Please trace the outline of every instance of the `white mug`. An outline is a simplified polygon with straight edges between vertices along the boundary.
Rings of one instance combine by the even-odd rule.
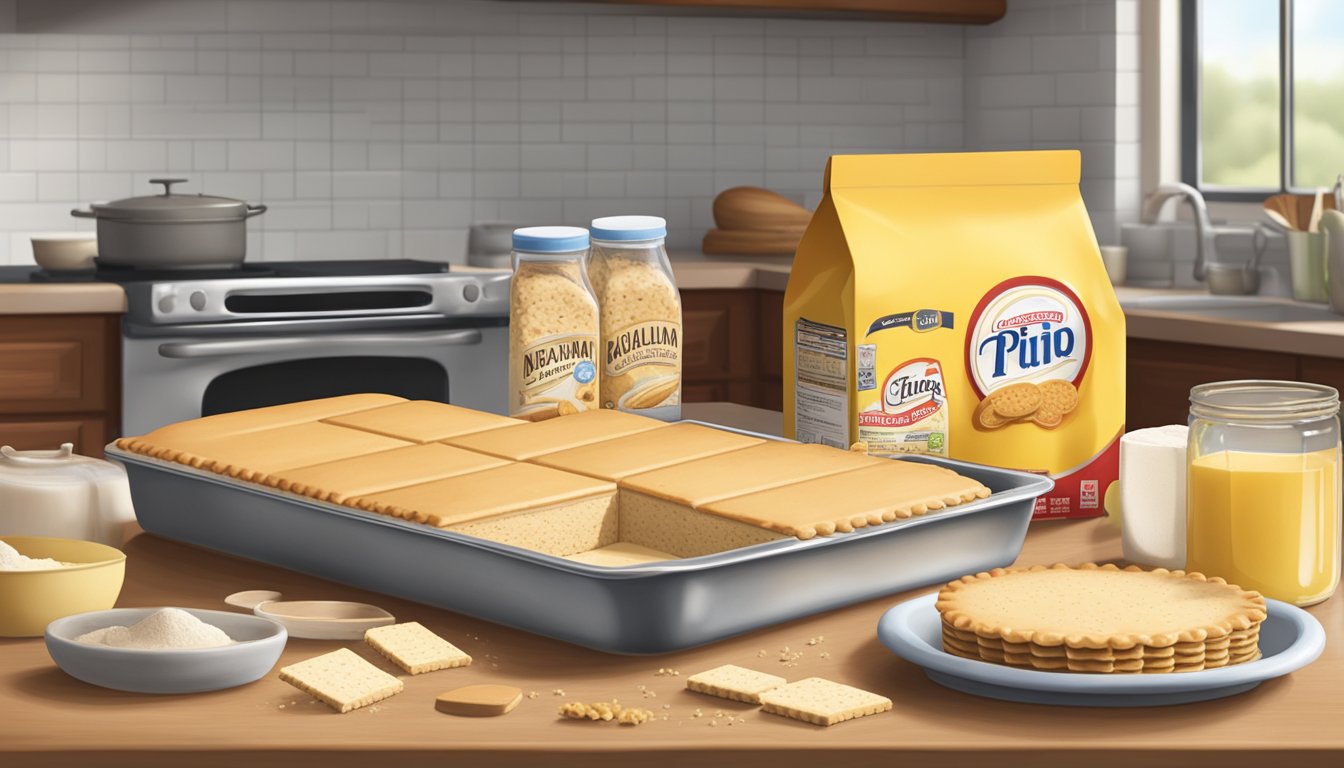
[[[1126,277],[1127,248],[1123,246],[1106,245],[1100,247],[1101,256],[1108,276],[1111,283],[1116,286],[1124,284]]]

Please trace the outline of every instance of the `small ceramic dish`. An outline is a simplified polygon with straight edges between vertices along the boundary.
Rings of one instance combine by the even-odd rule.
[[[195,609],[182,609],[222,630],[236,643],[223,647],[162,650],[129,649],[79,642],[74,639],[91,631],[115,625],[129,626],[154,613],[159,608],[123,608],[79,614],[59,619],[48,625],[45,636],[48,652],[59,667],[72,677],[97,686],[130,692],[160,694],[183,694],[226,689],[250,683],[267,675],[277,662],[285,646],[288,635],[284,627],[270,620],[229,612]]]
[[[65,616],[109,608],[115,604],[123,584],[126,556],[118,549],[95,542],[52,537],[0,536],[0,541],[4,541],[23,555],[33,558],[51,558],[68,565],[38,570],[0,570],[0,637],[39,637],[50,622]]]
[[[367,629],[396,623],[395,617],[380,607],[363,603],[344,601],[283,601],[281,593],[267,590],[252,590],[232,594],[225,598],[226,604],[252,611],[257,616],[277,622],[284,626],[292,637],[303,639],[332,640],[362,640]]]
[[[1250,690],[1262,682],[1297,671],[1314,661],[1325,648],[1325,631],[1309,612],[1278,600],[1266,599],[1268,617],[1261,624],[1259,642],[1262,657],[1256,661],[1203,671],[1162,674],[1094,674],[1039,671],[969,659],[946,653],[941,646],[941,619],[936,607],[937,592],[906,601],[886,611],[879,623],[877,637],[889,650],[924,669],[926,676],[940,685],[966,693],[1014,702],[1091,707],[1126,707],[1175,705],[1227,697]]]
[[[32,250],[35,263],[44,270],[50,272],[81,272],[95,270],[98,244],[95,233],[70,232],[35,235],[31,238]]]

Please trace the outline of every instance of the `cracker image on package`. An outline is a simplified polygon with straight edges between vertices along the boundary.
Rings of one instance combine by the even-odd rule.
[[[1035,519],[1100,516],[1106,490],[1118,478],[1119,438],[1124,430],[1125,331],[1123,315],[1105,271],[1079,188],[1081,157],[1075,150],[917,155],[833,156],[827,167],[824,196],[797,250],[785,296],[783,341],[785,437],[843,447],[862,441],[873,456],[919,453],[1043,473],[1055,480],[1055,490],[1037,500]],[[965,221],[968,205],[976,211],[974,227]]]

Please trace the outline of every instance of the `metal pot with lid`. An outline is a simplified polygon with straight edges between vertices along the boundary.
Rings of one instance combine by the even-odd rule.
[[[72,217],[97,219],[99,262],[106,265],[157,268],[202,268],[236,266],[244,261],[246,253],[246,219],[266,212],[268,207],[222,196],[173,194],[170,188],[186,179],[150,179],[151,183],[164,185],[163,194],[127,198],[115,201],[92,203],[87,210],[71,210]]]

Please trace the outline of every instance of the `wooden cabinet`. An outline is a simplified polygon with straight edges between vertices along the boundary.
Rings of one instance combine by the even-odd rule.
[[[1196,385],[1209,382],[1245,379],[1265,379],[1312,382],[1333,386],[1344,391],[1344,360],[1261,351],[1131,338],[1128,342],[1126,428],[1130,430],[1168,424],[1182,424],[1187,422],[1190,389]]]
[[[1299,360],[1298,378],[1302,381],[1328,385],[1344,393],[1344,360],[1339,359],[1303,356]]]
[[[778,291],[758,290],[757,295],[757,305],[759,340],[759,369],[756,406],[773,410],[783,411],[783,385],[782,381],[783,333],[782,319],[783,309],[783,292]]]
[[[620,4],[684,6],[718,9],[743,9],[788,14],[806,14],[842,12],[862,14],[865,18],[926,23],[985,24],[997,21],[1005,15],[1008,0],[597,0],[601,2]]]
[[[76,453],[101,457],[103,446],[117,434],[120,415],[120,340],[118,315],[0,315],[0,443],[20,449],[54,449],[64,442],[74,443]]]
[[[782,292],[753,289],[682,290],[683,314],[683,402],[731,402],[778,410],[782,408]]]
[[[756,359],[759,342],[755,291],[751,289],[695,290],[682,292],[683,338],[683,400],[689,402],[724,401],[755,405],[755,381],[759,368]]]

